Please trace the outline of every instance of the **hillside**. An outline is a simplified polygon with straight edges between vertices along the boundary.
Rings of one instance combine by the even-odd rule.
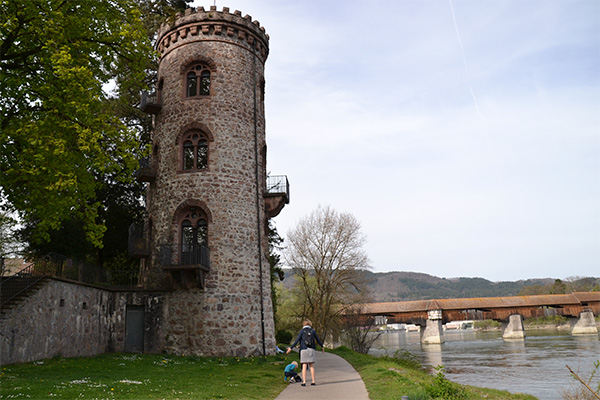
[[[422,273],[410,272],[399,272],[377,273],[367,272],[368,282],[374,301],[379,302],[428,299],[486,297],[516,296],[525,286],[539,285],[543,286],[554,283],[554,279],[534,279],[511,282],[494,282],[481,278],[441,278]]]
[[[526,287],[548,287],[554,283],[555,279],[549,278],[499,282],[494,282],[481,278],[441,278],[423,273],[413,272],[389,272],[383,273],[365,272],[365,279],[370,290],[373,302],[388,302],[410,300],[453,298],[490,297],[516,296]],[[293,284],[293,278],[291,269],[286,269],[283,284],[284,288],[290,288]],[[596,285],[600,285],[600,278],[587,278],[586,281],[592,281]]]

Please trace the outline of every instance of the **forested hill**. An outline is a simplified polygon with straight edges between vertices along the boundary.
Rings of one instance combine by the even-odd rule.
[[[422,273],[410,272],[398,272],[378,273],[366,272],[372,296],[372,301],[379,302],[430,299],[483,297],[498,297],[522,295],[557,293],[569,293],[573,291],[586,291],[600,287],[600,278],[579,278],[564,282],[550,278],[524,280],[509,282],[494,282],[481,278],[441,278]]]
[[[482,278],[454,278],[450,279],[437,277],[422,273],[410,272],[400,272],[378,273],[367,272],[369,285],[373,297],[373,301],[380,302],[410,300],[453,298],[512,296],[516,295],[526,286],[538,285],[543,286],[554,283],[554,279],[540,279],[512,282],[492,282]]]
[[[552,278],[522,280],[517,281],[494,282],[481,278],[441,278],[423,273],[413,272],[396,272],[376,273],[366,271],[365,277],[371,296],[370,301],[377,302],[391,302],[395,301],[455,298],[490,297],[501,297],[523,295],[551,294],[570,293],[574,291],[588,291],[593,290],[600,291],[600,277],[570,278],[564,281]],[[293,273],[291,269],[284,268],[285,278],[282,283],[285,288],[290,289],[294,283]]]

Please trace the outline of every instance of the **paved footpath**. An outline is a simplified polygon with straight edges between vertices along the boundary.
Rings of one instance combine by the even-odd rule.
[[[315,363],[316,386],[310,386],[311,381],[310,369],[308,369],[306,375],[307,385],[303,388],[300,383],[290,383],[280,394],[275,400],[296,400],[300,399],[321,400],[369,400],[369,396],[363,381],[357,371],[344,359],[334,354],[317,351]],[[301,365],[299,365],[298,371],[301,375]]]

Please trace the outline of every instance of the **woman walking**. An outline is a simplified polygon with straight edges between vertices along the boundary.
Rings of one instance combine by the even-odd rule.
[[[302,382],[301,386],[306,386],[306,371],[309,366],[310,368],[312,380],[311,385],[316,385],[315,380],[315,371],[314,367],[315,361],[315,356],[316,342],[322,347],[323,354],[325,349],[323,344],[317,335],[316,331],[312,328],[312,324],[310,320],[306,319],[303,322],[303,327],[298,334],[297,338],[291,346],[287,348],[286,354],[289,354],[294,347],[299,343],[300,345],[300,362],[302,365]]]

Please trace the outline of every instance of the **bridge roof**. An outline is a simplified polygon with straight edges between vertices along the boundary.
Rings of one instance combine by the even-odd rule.
[[[541,295],[502,297],[476,298],[450,299],[420,300],[414,301],[371,303],[363,304],[362,313],[376,315],[403,312],[420,312],[437,309],[446,310],[458,310],[500,308],[535,306],[556,306],[579,305],[583,302],[600,302],[600,292],[577,292],[572,294]]]
[[[573,292],[573,295],[578,298],[581,302],[600,302],[600,292]]]

